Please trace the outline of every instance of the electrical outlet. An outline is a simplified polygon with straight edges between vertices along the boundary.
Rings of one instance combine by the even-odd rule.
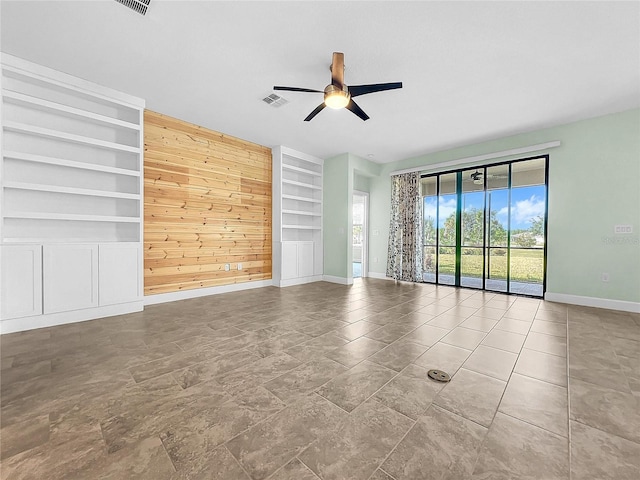
[[[230,264],[225,264],[225,271],[230,271]]]
[[[633,226],[631,225],[615,225],[614,228],[614,233],[617,234],[632,234],[633,232]]]
[[[372,233],[373,233],[373,236],[377,236],[379,235],[379,231],[378,229],[374,229]]]
[[[237,266],[237,268],[239,271],[242,270],[242,263],[238,263]]]
[[[378,257],[374,257],[373,261],[375,262],[373,263],[378,263]]]
[[[604,282],[609,282],[610,278],[609,277],[609,273],[607,273],[603,272],[601,276],[601,281]]]

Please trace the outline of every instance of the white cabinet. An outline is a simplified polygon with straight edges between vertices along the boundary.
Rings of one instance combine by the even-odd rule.
[[[298,277],[310,277],[314,275],[314,242],[298,242]]]
[[[5,245],[0,247],[0,265],[2,265],[2,277],[0,281],[1,295],[1,319],[10,319],[42,314],[42,247],[38,245]]]
[[[142,252],[140,246],[136,243],[128,244],[99,244],[99,306],[118,304],[140,300],[142,296],[141,274],[141,262]]]
[[[308,241],[304,242],[281,242],[281,249],[282,267],[281,280],[301,279],[314,276],[314,242]]]
[[[298,275],[298,246],[296,242],[282,242],[281,245],[282,252],[281,267],[281,279],[286,280],[295,279]]]
[[[44,313],[48,314],[89,308],[98,306],[98,246],[94,244],[68,244],[66,245],[44,245],[43,250],[43,275],[44,297]]]
[[[323,160],[282,146],[273,148],[273,250],[274,254],[273,277],[275,286],[283,286],[321,280],[323,251],[322,234],[322,196]]]
[[[143,172],[144,137],[143,132],[144,100],[84,80],[13,56],[2,53],[0,57],[1,136],[0,143],[0,243],[3,253],[1,265],[3,304],[0,331],[5,333],[120,314],[142,310]],[[5,249],[15,249],[18,254],[5,255]]]

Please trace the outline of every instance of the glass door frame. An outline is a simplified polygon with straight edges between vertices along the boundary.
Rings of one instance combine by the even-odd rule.
[[[508,165],[508,179],[507,184],[509,209],[511,209],[512,191],[512,164],[532,160],[544,159],[545,168],[544,175],[545,196],[544,227],[542,297],[510,292],[511,280],[511,214],[508,214],[506,254],[506,283],[507,287],[505,293],[497,290],[486,290],[487,270],[491,266],[487,262],[487,255],[490,263],[490,249],[499,247],[492,247],[487,245],[488,236],[487,227],[487,181],[484,182],[483,191],[485,196],[483,217],[484,221],[483,226],[482,261],[482,287],[463,286],[471,289],[539,298],[543,297],[547,289],[547,259],[549,178],[549,154],[529,157],[475,166],[466,166],[462,168],[422,174],[420,178],[436,177],[436,191],[435,196],[436,200],[435,237],[435,279],[432,284],[451,286],[451,284],[439,283],[440,249],[440,230],[439,226],[440,216],[440,175],[456,174],[456,236],[454,286],[460,287],[461,275],[462,231],[462,186],[463,182],[462,173],[471,169],[482,170],[483,178],[487,179],[487,168]],[[489,226],[491,225],[489,211]]]
[[[361,278],[365,278],[369,276],[368,273],[369,263],[368,259],[369,241],[369,200],[370,196],[369,192],[357,190],[353,190],[352,195],[352,199],[356,196],[363,197],[364,201],[364,206],[362,230],[362,242],[361,265]],[[351,229],[353,231],[354,224],[352,218]],[[353,268],[353,261],[349,269]],[[353,252],[353,243],[350,248]],[[352,204],[353,206],[353,199]]]

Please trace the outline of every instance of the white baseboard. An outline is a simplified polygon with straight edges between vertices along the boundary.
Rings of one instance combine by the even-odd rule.
[[[225,293],[265,287],[274,285],[272,280],[260,280],[262,281],[248,282],[212,287],[201,288],[181,291],[150,295],[144,296],[144,305],[151,305],[175,301]]]
[[[285,287],[310,283],[321,281],[323,280],[323,275],[315,275],[317,276],[304,277],[292,279],[282,280],[278,282],[274,280],[274,285],[280,287]]]
[[[555,302],[584,306],[615,310],[637,313],[640,313],[640,303],[636,302],[599,298],[557,293],[549,292],[545,292],[545,300]]]
[[[369,272],[367,276],[368,278],[372,278],[384,280],[394,280],[391,278],[386,276],[386,274],[374,272]]]
[[[353,279],[351,278],[333,276],[327,275],[323,275],[322,280],[327,282],[340,284],[345,285],[352,285],[353,283]]]
[[[3,320],[0,324],[0,334],[6,334],[53,326],[92,320],[113,316],[143,311],[143,300],[134,302],[100,307],[57,313]]]

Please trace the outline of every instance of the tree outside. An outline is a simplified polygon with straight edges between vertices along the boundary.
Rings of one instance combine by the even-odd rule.
[[[543,279],[543,267],[544,219],[541,215],[530,219],[530,227],[511,230],[511,247],[537,248],[533,250],[525,250],[511,249],[511,279],[517,281],[541,283]],[[456,234],[456,213],[452,212],[443,222],[443,228],[437,230],[435,218],[429,216],[424,219],[424,238],[425,242],[424,267],[426,272],[435,272],[435,249],[428,246],[435,246],[437,234],[439,237],[439,272],[453,274],[455,270],[455,252]],[[464,276],[481,277],[483,272],[483,260],[482,249],[484,233],[484,210],[477,208],[466,208],[461,215],[462,221],[463,247],[477,247],[464,249]],[[507,231],[498,217],[500,211],[492,210],[489,215],[489,233],[491,247],[506,247],[502,249],[491,248],[491,278],[506,278],[507,263],[506,259]]]

